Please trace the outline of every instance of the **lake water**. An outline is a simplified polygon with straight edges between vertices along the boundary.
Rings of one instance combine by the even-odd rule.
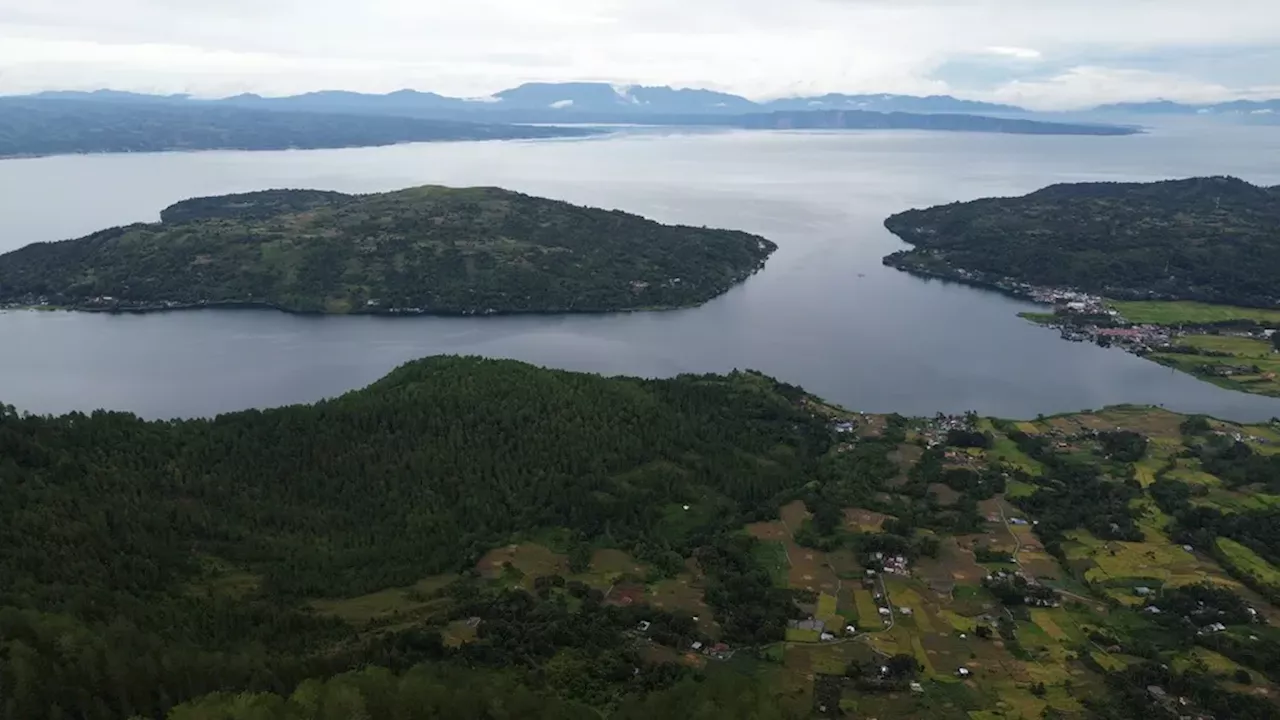
[[[282,187],[370,192],[421,184],[494,185],[569,201],[635,212],[658,220],[735,228],[766,235],[781,246],[763,273],[701,308],[671,312],[589,316],[455,318],[299,317],[268,311],[206,311],[134,316],[16,311],[0,313],[0,400],[34,412],[51,413],[107,407],[154,417],[188,416],[317,400],[365,385],[404,361],[432,354],[456,353],[515,358],[558,368],[650,376],[756,368],[852,408],[913,414],[966,411],[1020,418],[1121,403],[1147,403],[1244,420],[1280,416],[1280,401],[1225,391],[1118,351],[1068,342],[1015,316],[1032,306],[981,290],[915,278],[881,266],[881,256],[903,247],[880,223],[899,209],[992,195],[1022,194],[1050,183],[1092,180],[1149,180],[1200,174],[1233,174],[1258,183],[1280,184],[1280,128],[1236,128],[1220,132],[1180,127],[1132,138],[1048,137],[900,132],[796,133],[708,133],[636,132],[593,140],[413,145],[368,149],[57,157],[0,161],[0,250],[76,236],[113,225],[156,220],[163,206],[193,196]]]

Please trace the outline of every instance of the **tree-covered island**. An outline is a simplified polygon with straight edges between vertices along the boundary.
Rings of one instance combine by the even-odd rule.
[[[32,245],[0,256],[0,304],[57,306],[84,310],[143,311],[212,306],[258,306],[313,313],[491,314],[533,312],[602,312],[694,306],[712,299],[760,269],[777,246],[762,237],[736,231],[665,225],[623,212],[587,208],[495,188],[456,189],[428,186],[387,193],[356,195],[310,190],[278,190],[187,200],[163,210],[160,222],[111,228],[79,239]]]
[[[1030,319],[1059,327],[1066,338],[1119,346],[1223,386],[1262,394],[1280,395],[1280,361],[1275,354],[1275,332],[1280,326],[1280,188],[1264,188],[1232,177],[1206,177],[1150,183],[1091,183],[1054,185],[1022,197],[984,199],[898,213],[885,221],[888,229],[915,247],[885,257],[885,264],[919,275],[990,287],[1056,306],[1053,314],[1035,315]]]

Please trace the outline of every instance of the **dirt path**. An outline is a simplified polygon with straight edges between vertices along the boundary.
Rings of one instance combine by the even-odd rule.
[[[1012,554],[1012,558],[1020,571],[1025,577],[1026,573],[1018,557],[1022,547],[1021,541],[1018,533],[1014,532],[1005,512],[1005,500],[1001,497],[998,507],[1000,511],[1001,518],[1008,532],[1015,542],[1015,548]]]

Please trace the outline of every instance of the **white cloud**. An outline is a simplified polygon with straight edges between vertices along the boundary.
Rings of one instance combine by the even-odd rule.
[[[1079,66],[1044,80],[1013,80],[994,91],[991,96],[1000,101],[1042,110],[1068,110],[1096,104],[1161,99],[1190,103],[1211,103],[1235,99],[1243,95],[1240,90],[1175,74],[1090,66]],[[1280,97],[1280,83],[1270,87],[1250,89],[1245,95],[1255,98]]]
[[[1019,92],[1053,106],[1113,96],[1114,86],[1165,94],[1187,91],[1201,79],[1155,74],[1137,80],[1112,66],[1113,87],[1089,67],[1088,54],[1156,53],[1181,49],[1280,45],[1280,5],[1271,0],[1232,0],[1229,12],[1206,13],[1203,0],[1078,0],[1068,3],[991,0],[697,0],[468,0],[464,2],[381,0],[0,0],[0,92],[102,87],[215,95],[246,91],[279,94],[338,87],[380,92],[409,87],[478,97],[524,81],[582,80],[712,87],[760,97],[825,91],[982,94],[1003,97]],[[996,62],[1036,64],[1063,57],[1082,58],[1080,71],[1059,79],[1022,82],[980,93],[930,78],[933,70],[952,58],[985,56]]]
[[[986,52],[995,55],[1010,57],[1023,60],[1036,60],[1042,58],[1043,54],[1037,50],[1029,48],[1002,46],[993,46],[985,49]]]

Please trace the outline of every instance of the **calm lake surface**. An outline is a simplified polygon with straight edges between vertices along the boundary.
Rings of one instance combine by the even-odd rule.
[[[704,307],[684,311],[612,315],[475,318],[298,317],[270,311],[206,311],[136,316],[0,311],[0,401],[42,414],[109,407],[160,419],[312,401],[366,385],[405,360],[451,352],[513,358],[558,368],[650,376],[756,368],[855,409],[917,414],[971,410],[1008,417],[1028,417],[1121,403],[1143,403],[1243,420],[1280,416],[1280,402],[1222,390],[1121,352],[1067,342],[1015,315],[1033,306],[980,290],[915,278],[881,266],[881,257],[903,246],[881,226],[885,216],[907,208],[992,195],[1022,194],[1054,182],[1162,179],[1188,175],[1233,174],[1257,183],[1280,184],[1280,128],[1177,129],[1132,137],[1050,137],[900,132],[794,133],[701,133],[633,132],[605,139],[500,143],[430,144],[349,150],[82,156],[0,161],[0,252],[35,242],[75,237],[113,225],[156,220],[162,207],[187,197],[281,187],[371,192],[422,184],[494,185],[579,203],[632,211],[661,221],[735,228],[766,235],[781,246],[763,273]]]

